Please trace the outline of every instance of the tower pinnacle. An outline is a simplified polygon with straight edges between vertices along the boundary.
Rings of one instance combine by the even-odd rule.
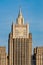
[[[18,16],[17,20],[17,24],[22,25],[20,24],[24,24],[24,18],[23,18],[21,9],[20,7]]]
[[[22,12],[20,7],[19,12],[19,16],[22,16]]]

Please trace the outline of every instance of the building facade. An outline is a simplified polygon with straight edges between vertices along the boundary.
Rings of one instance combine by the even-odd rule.
[[[24,19],[22,15],[21,8],[18,15],[18,18],[16,20],[16,24],[12,23],[12,26],[11,31],[9,35],[8,44],[8,57],[9,61],[8,59],[8,65],[31,65],[31,61],[32,51],[32,35],[29,31],[29,24],[24,24]]]
[[[0,47],[0,65],[7,65],[7,59],[6,52],[6,48],[4,47]]]
[[[34,48],[34,57],[33,55],[34,59],[34,65],[43,65],[43,47],[38,47]]]

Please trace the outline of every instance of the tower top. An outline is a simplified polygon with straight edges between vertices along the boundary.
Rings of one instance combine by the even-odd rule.
[[[21,24],[19,25],[24,24],[24,18],[23,18],[21,9],[20,7],[19,12],[17,20],[17,24]]]

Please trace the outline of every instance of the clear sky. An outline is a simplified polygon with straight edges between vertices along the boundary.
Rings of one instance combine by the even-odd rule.
[[[17,16],[18,16],[19,8],[21,7],[24,19],[25,19],[25,24],[27,22],[30,26],[30,31],[32,34],[32,38],[33,48],[37,46],[43,46],[43,0],[0,0],[0,46],[6,46],[7,50],[8,48],[8,34],[10,33],[11,29],[12,20],[15,24],[16,20]]]

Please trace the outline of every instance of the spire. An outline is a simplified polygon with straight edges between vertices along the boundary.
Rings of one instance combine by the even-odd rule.
[[[20,7],[19,12],[19,16],[22,16],[22,12]]]
[[[21,24],[19,25],[24,24],[24,18],[23,18],[21,9],[20,7],[19,12],[17,20],[17,24]]]
[[[22,14],[21,9],[20,7],[20,16]]]

